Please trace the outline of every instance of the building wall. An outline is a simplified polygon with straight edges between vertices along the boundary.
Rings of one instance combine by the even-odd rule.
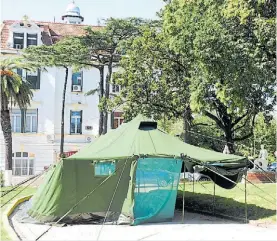
[[[62,98],[65,76],[65,68],[53,68],[41,69],[40,80],[40,89],[33,91],[33,98],[31,104],[27,109],[37,109],[38,114],[37,123],[37,133],[13,133],[13,152],[28,152],[34,159],[34,174],[38,174],[50,165],[56,162],[59,155],[61,132],[61,120]],[[99,70],[94,68],[83,70],[83,87],[82,92],[72,92],[72,69],[69,69],[66,96],[65,104],[64,121],[65,138],[64,147],[65,152],[77,151],[90,142],[94,141],[98,133],[99,122],[98,99],[98,94],[87,96],[84,94],[89,90],[98,88],[99,78]],[[10,48],[7,53],[11,53],[6,57],[11,58],[20,54],[20,50],[13,49],[13,32],[20,33],[24,33],[24,48],[28,47],[26,38],[28,33],[34,33],[38,35],[37,42],[38,46],[42,44],[41,37],[41,31],[44,30],[34,23],[30,25],[22,24],[16,22],[9,27],[10,32],[7,46]],[[82,134],[70,134],[70,111],[79,111],[82,110]],[[3,170],[5,165],[4,160],[5,153],[3,133],[0,127],[0,169]],[[14,176],[14,184],[26,179],[26,176]],[[111,126],[111,117],[108,120],[108,130]],[[104,70],[104,80],[107,73],[107,67]],[[91,126],[93,129],[87,129],[86,126]],[[5,55],[1,55],[0,58],[5,58]]]
[[[47,68],[41,72],[40,83],[40,89],[33,91],[34,95],[29,109],[38,109],[38,116],[37,133],[13,133],[13,152],[27,152],[34,155],[35,163],[35,170],[34,174],[38,174],[51,164],[56,162],[59,154],[60,145],[62,96],[65,76],[65,69],[61,68]],[[64,152],[77,151],[90,142],[94,141],[98,133],[99,112],[98,109],[98,95],[85,96],[85,92],[98,87],[99,79],[99,71],[94,68],[87,70],[83,70],[83,92],[71,92],[72,79],[72,69],[69,69],[65,106],[65,115],[64,122],[65,135]],[[70,110],[74,111],[81,110],[83,114],[82,129],[82,134],[70,134]],[[4,168],[4,143],[2,130],[0,130],[0,166],[3,171]],[[13,181],[15,184],[27,178],[26,176],[15,176]],[[86,130],[85,126],[92,126],[92,130]],[[108,128],[110,128],[110,119],[108,123]]]

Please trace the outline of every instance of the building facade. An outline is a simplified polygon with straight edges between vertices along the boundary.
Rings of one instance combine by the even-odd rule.
[[[47,68],[33,72],[27,72],[20,69],[16,70],[19,75],[31,82],[34,95],[31,104],[26,110],[22,110],[15,106],[11,106],[10,112],[13,135],[13,184],[17,183],[29,176],[39,173],[52,164],[56,162],[59,155],[61,132],[61,119],[62,97],[65,74],[65,68]],[[74,72],[71,68],[69,71],[65,103],[65,121],[64,125],[65,135],[64,151],[66,155],[70,155],[77,151],[88,143],[93,142],[97,136],[99,127],[98,94],[86,96],[85,93],[98,87],[99,79],[99,71],[94,68]],[[84,27],[89,25],[80,24],[85,20],[80,14],[80,10],[74,3],[70,3],[62,17],[63,23],[44,22],[30,21],[26,18],[21,21],[10,20],[4,21],[1,27],[1,58],[11,58],[20,55],[21,50],[32,45],[52,45],[60,39],[67,36],[76,36],[84,34]],[[117,128],[123,121],[121,110],[111,113],[108,123],[108,128]],[[0,129],[0,161],[1,169],[4,170],[4,156],[5,152],[3,134]],[[111,86],[110,93],[115,93],[119,92],[119,87]],[[92,27],[96,30],[101,27]]]

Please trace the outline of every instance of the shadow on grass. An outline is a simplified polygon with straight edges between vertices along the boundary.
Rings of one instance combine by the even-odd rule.
[[[245,203],[239,202],[231,198],[227,198],[219,196],[215,196],[215,200],[213,199],[213,195],[207,194],[203,194],[186,191],[185,194],[185,210],[200,213],[212,215],[223,218],[228,218],[235,221],[244,222],[246,221],[245,208]],[[272,217],[273,221],[277,210],[264,208],[253,204],[247,204],[247,220],[258,220]],[[183,204],[182,191],[178,191],[178,196],[176,202],[176,210],[182,210]],[[276,221],[276,215],[274,220]]]

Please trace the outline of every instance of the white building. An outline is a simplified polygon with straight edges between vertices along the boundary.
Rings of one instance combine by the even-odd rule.
[[[62,95],[64,82],[65,72],[64,68],[47,68],[46,71],[39,71],[32,73],[27,73],[21,70],[17,70],[18,73],[29,80],[33,85],[33,91],[34,95],[31,104],[26,111],[15,107],[11,107],[11,116],[13,135],[13,182],[14,184],[30,175],[39,173],[57,160],[59,153],[60,144]],[[66,94],[65,113],[65,138],[64,151],[70,154],[77,151],[86,144],[94,141],[98,133],[99,112],[98,111],[98,96],[84,96],[87,91],[97,88],[99,80],[99,71],[94,68],[75,73],[70,68]],[[10,58],[20,54],[20,50],[32,45],[52,45],[61,38],[66,36],[79,35],[85,34],[83,29],[86,25],[81,24],[84,19],[80,14],[80,10],[73,2],[68,5],[66,12],[62,17],[64,23],[44,22],[30,21],[26,18],[21,21],[8,20],[3,22],[1,26],[1,58]],[[108,128],[115,128],[122,123],[122,112],[119,111],[111,114],[114,118],[109,117]],[[0,159],[1,169],[4,170],[4,143],[2,130],[0,128]],[[111,92],[119,90],[111,87],[111,88]],[[95,29],[101,28],[96,26]]]

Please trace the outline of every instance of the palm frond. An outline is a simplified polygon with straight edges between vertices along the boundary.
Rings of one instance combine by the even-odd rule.
[[[1,60],[0,66],[1,72],[1,86],[2,92],[6,97],[6,99],[13,99],[15,106],[16,104],[21,108],[26,108],[26,106],[30,104],[33,94],[33,93],[30,87],[31,87],[29,83],[24,81],[21,76],[14,72],[14,69],[21,68],[19,69],[24,69],[28,71],[32,71],[36,70],[36,66],[34,65],[29,65],[25,62],[24,62],[22,58],[11,58],[9,59],[5,59]]]
[[[29,104],[30,106],[31,99],[32,101],[33,94],[32,90],[30,88],[30,84],[27,82],[23,82],[19,89],[18,94],[17,92],[14,96],[14,100],[17,105],[21,108],[26,108]]]

